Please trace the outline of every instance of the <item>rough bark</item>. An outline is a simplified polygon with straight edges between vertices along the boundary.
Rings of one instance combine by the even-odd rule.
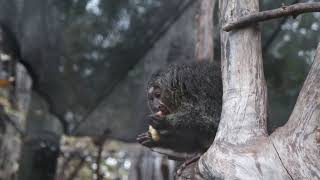
[[[319,44],[313,64],[301,91],[294,109],[286,125],[278,129],[272,134],[271,138],[278,152],[283,164],[294,179],[320,179],[320,44]]]
[[[285,17],[287,18],[282,18],[277,24],[274,29],[272,33],[267,39],[267,41],[263,44],[262,49],[263,52],[267,51],[270,46],[274,41],[281,31],[282,30],[281,28],[289,19],[289,17]],[[294,1],[290,4],[295,4],[300,2],[300,0],[292,0]]]
[[[222,60],[223,92],[223,107],[219,131],[217,134],[217,140],[222,141],[242,143],[252,139],[254,137],[266,136],[266,100],[267,96],[266,91],[266,87],[263,70],[263,66],[261,48],[261,41],[260,32],[257,27],[251,27],[246,29],[232,33],[221,33],[222,51]],[[228,1],[220,2],[221,17],[223,22],[227,22],[244,13],[250,13],[258,11],[258,1],[251,1],[247,0],[242,2]],[[240,132],[242,136],[238,136]]]
[[[253,26],[231,32],[221,32],[222,50],[223,98],[223,108],[219,128],[214,142],[207,152],[201,157],[196,167],[194,179],[280,179],[320,179],[320,155],[319,151],[320,133],[319,124],[320,102],[320,47],[318,48],[316,58],[299,97],[295,108],[287,124],[278,130],[270,136],[266,133],[266,107],[267,91],[263,71],[263,66],[261,54],[261,43],[260,32],[257,26]],[[258,11],[258,0],[220,0],[220,10],[223,23],[232,21],[237,18]]]
[[[267,137],[266,128],[266,102],[267,92],[264,78],[263,69],[260,32],[257,27],[250,27],[231,33],[221,32],[222,52],[222,56],[223,96],[223,106],[220,124],[215,141],[208,151],[201,159],[199,163],[200,172],[204,178],[249,179],[253,177],[257,177],[257,179],[268,179],[274,177],[277,179],[285,179],[289,178],[284,168],[281,167],[281,162],[278,158],[277,154]],[[233,1],[220,1],[220,7],[222,23],[230,21],[237,17],[254,12],[258,12],[258,1]],[[273,163],[273,167],[268,165]]]

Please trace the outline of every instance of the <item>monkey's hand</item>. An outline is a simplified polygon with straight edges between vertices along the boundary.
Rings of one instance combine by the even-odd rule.
[[[171,138],[170,137],[172,138],[173,133],[167,130],[159,130],[159,131],[155,129],[150,125],[149,127],[149,131],[141,134],[137,136],[137,141],[144,146],[151,148],[154,147],[161,147],[167,144],[167,140]]]
[[[170,124],[170,123],[165,120],[164,116],[160,116],[156,114],[154,115],[148,116],[147,120],[149,123],[149,131],[146,132],[141,134],[137,136],[137,141],[144,146],[151,148],[156,147],[160,147],[167,146],[168,144],[168,140],[173,139],[174,135],[173,127]]]
[[[161,134],[165,133],[164,134],[169,131],[173,129],[173,127],[170,123],[166,117],[167,116],[160,116],[156,114],[155,115],[151,115],[147,117],[147,122],[149,122],[149,126],[150,125],[155,129],[158,131],[159,131],[166,130]]]
[[[142,144],[143,146],[152,147],[156,144],[156,141],[153,140],[152,137],[151,133],[148,131],[144,133],[138,135],[136,141],[137,139],[138,143]]]
[[[167,145],[169,141],[173,139],[175,131],[174,130],[172,125],[167,120],[160,110],[159,112],[158,112],[147,117],[146,120],[149,124],[149,131],[138,135],[137,140],[139,143],[150,148],[155,147],[162,147]]]

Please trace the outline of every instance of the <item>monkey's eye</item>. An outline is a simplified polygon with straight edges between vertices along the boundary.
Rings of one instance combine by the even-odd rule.
[[[160,98],[161,96],[160,92],[155,92],[154,95],[156,98]]]

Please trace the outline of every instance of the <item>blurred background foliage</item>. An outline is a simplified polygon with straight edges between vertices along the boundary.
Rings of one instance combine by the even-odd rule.
[[[33,54],[35,50],[28,56],[24,60],[30,64],[37,77],[37,89],[40,94],[44,95],[49,103],[50,111],[57,115],[62,122],[64,127],[65,133],[72,134],[75,127],[92,113],[99,103],[112,92],[116,85],[126,77],[128,73],[163,34],[173,21],[183,12],[185,7],[191,1],[147,0],[110,0],[106,1],[94,0],[76,0],[60,1],[59,0],[42,2],[50,9],[37,14],[38,17],[30,16],[30,21],[35,18],[43,19],[43,25],[47,31],[43,36],[53,33],[54,42],[43,42],[47,47],[54,46],[50,51],[55,54],[55,58],[51,57],[41,58],[41,59]],[[43,33],[33,29],[28,29],[35,37]],[[40,66],[39,61],[43,64],[47,64],[48,60],[54,65]],[[32,8],[38,7],[35,2],[33,7],[26,7],[27,11]],[[29,26],[24,24],[27,22],[21,21],[22,26]],[[23,34],[28,37],[28,32],[24,31]],[[47,53],[40,50],[38,53]],[[57,32],[51,31],[53,27]],[[24,47],[23,41],[21,46]]]
[[[64,95],[70,98],[74,96],[62,111],[55,110],[68,121],[79,121],[84,120],[100,99],[112,92],[112,87],[126,75],[128,70],[135,65],[161,36],[161,28],[166,23],[170,24],[170,18],[180,15],[176,10],[183,1],[137,0],[106,1],[93,0],[89,1],[66,1],[63,6],[66,13],[64,36],[65,46],[64,60],[59,67],[71,91],[72,96]],[[289,115],[312,60],[316,46],[319,41],[319,13],[312,13],[299,16],[295,19],[291,17],[263,23],[262,28],[262,33],[265,73],[269,90],[269,124],[270,130],[283,124]],[[261,10],[271,9],[298,2],[308,2],[295,0],[277,1],[261,0]],[[69,123],[69,128],[73,129],[73,123]],[[219,44],[216,42],[216,50],[219,50]],[[62,103],[56,103],[60,108]],[[52,96],[53,101],[57,98]]]
[[[319,33],[320,29],[320,25],[319,21],[320,17],[320,13],[315,13],[305,14],[296,18],[291,18],[281,19],[264,23],[262,29],[262,45],[263,49],[265,74],[267,80],[269,100],[269,129],[271,130],[284,124],[288,118],[294,105],[303,82],[309,70],[310,65],[313,61],[315,50],[320,39]],[[291,1],[273,1],[263,0],[261,9],[264,10],[280,7],[284,4],[287,5],[299,2],[314,2],[312,1],[299,1],[295,0]]]

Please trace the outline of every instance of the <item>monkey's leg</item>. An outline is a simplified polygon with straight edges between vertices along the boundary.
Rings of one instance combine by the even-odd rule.
[[[182,172],[186,167],[195,162],[198,161],[202,154],[200,153],[195,154],[193,157],[192,157],[189,159],[188,159],[184,162],[183,163],[179,168],[177,171],[177,175],[179,176],[183,173]]]

